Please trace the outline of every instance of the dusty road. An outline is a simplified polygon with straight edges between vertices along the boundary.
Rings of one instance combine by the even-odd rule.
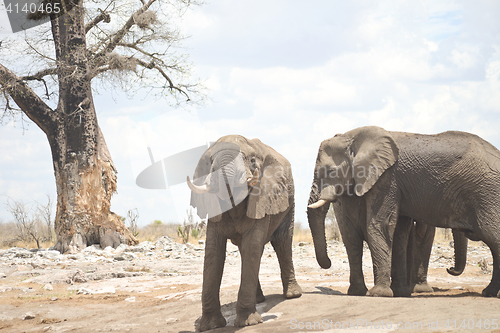
[[[84,254],[64,255],[49,251],[35,252],[18,249],[0,250],[0,332],[195,332],[195,323],[201,315],[201,295],[203,246],[185,246],[164,239],[157,244],[143,243],[134,248],[105,249],[87,248]],[[476,243],[469,245],[468,267],[460,277],[449,276],[444,270],[452,264],[452,250],[447,243],[434,245],[428,281],[436,290],[430,294],[415,294],[410,298],[379,298],[347,296],[348,278],[347,257],[342,244],[332,242],[329,246],[329,253],[332,259],[332,269],[322,270],[315,261],[313,244],[294,245],[294,259],[297,278],[304,292],[299,299],[285,300],[282,295],[277,259],[271,247],[266,247],[262,261],[260,276],[266,300],[257,307],[266,322],[255,326],[240,328],[232,326],[235,316],[235,303],[239,284],[240,264],[239,255],[234,246],[229,245],[221,291],[221,301],[228,326],[212,332],[301,332],[314,331],[337,332],[405,332],[500,332],[500,299],[480,297],[480,293],[492,277],[487,267],[480,268],[478,262],[492,263],[488,248]],[[364,270],[368,286],[373,284],[369,251],[364,254]]]

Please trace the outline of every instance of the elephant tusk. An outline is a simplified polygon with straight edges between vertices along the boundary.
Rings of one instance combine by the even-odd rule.
[[[259,172],[256,168],[252,176],[247,178],[247,182],[248,186],[252,187],[256,185],[258,182],[259,176]]]
[[[191,190],[192,191],[199,194],[207,193],[209,191],[209,187],[205,184],[201,186],[196,185],[192,183],[189,176],[187,176],[187,184],[188,186]]]
[[[310,205],[308,205],[308,208],[315,209],[320,207],[327,203],[329,201],[322,199],[321,199],[316,202]]]

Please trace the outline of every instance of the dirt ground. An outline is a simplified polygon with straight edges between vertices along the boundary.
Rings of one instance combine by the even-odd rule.
[[[298,332],[316,331],[335,332],[391,332],[395,331],[448,332],[500,332],[500,299],[480,297],[481,290],[490,282],[491,274],[486,267],[478,267],[477,262],[491,259],[488,248],[469,246],[469,262],[464,273],[458,277],[449,276],[444,269],[452,263],[448,244],[434,247],[429,273],[429,283],[436,289],[430,294],[415,294],[410,298],[381,298],[346,296],[349,274],[346,254],[341,244],[330,244],[329,249],[333,267],[323,271],[316,262],[312,244],[294,245],[294,261],[298,280],[304,292],[300,298],[289,300],[283,298],[276,256],[270,247],[266,247],[262,260],[260,279],[267,300],[257,306],[265,323],[240,329],[232,326],[235,318],[235,304],[239,285],[240,265],[239,254],[235,251],[228,253],[221,291],[221,301],[228,326],[211,332]],[[193,258],[187,255],[164,258],[141,255],[131,261],[86,262],[77,260],[59,260],[39,270],[0,258],[0,272],[6,272],[0,280],[0,332],[194,332],[196,322],[201,315],[201,292],[203,253],[199,250]],[[64,274],[75,276],[75,271],[84,277],[106,269],[126,273],[97,279],[75,279],[64,283]],[[368,287],[373,284],[369,252],[364,253],[364,269]]]

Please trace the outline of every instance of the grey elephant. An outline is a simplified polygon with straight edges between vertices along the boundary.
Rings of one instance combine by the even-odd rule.
[[[409,223],[399,223],[399,216],[409,217],[432,226],[456,229],[472,240],[482,240],[489,246],[493,257],[493,274],[491,282],[481,293],[485,296],[497,296],[500,288],[500,152],[488,142],[472,134],[454,131],[431,135],[426,135],[398,132],[389,132],[379,127],[370,126],[355,129],[322,142],[318,154],[308,209],[308,218],[315,246],[317,261],[323,267],[330,267],[330,261],[327,255],[324,239],[324,225],[325,203],[338,201],[348,219],[366,226],[366,238],[373,258],[374,286],[367,292],[371,296],[392,296],[391,280],[392,266],[404,257],[392,247],[405,248],[404,242],[409,229]],[[401,239],[402,244],[395,244]],[[394,259],[393,253],[399,257]]]
[[[197,208],[198,215],[202,218],[208,217],[203,277],[202,300],[202,316],[198,326],[200,331],[226,326],[226,321],[221,312],[220,298],[219,293],[225,258],[226,244],[228,239],[238,246],[241,254],[241,280],[236,307],[237,316],[235,326],[255,325],[263,320],[256,310],[256,302],[264,300],[258,277],[261,258],[265,244],[270,241],[277,255],[280,267],[283,293],[286,298],[293,298],[301,296],[302,291],[295,278],[292,256],[292,242],[294,223],[294,184],[289,162],[280,154],[257,139],[248,140],[242,136],[231,135],[223,137],[209,147],[200,159],[195,171],[193,183],[188,176],[187,183],[191,190],[191,205]]]

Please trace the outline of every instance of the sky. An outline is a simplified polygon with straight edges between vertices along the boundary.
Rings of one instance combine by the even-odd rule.
[[[124,217],[129,209],[138,209],[140,226],[156,220],[182,223],[189,208],[189,191],[185,183],[158,190],[138,188],[135,181],[139,173],[151,164],[148,146],[155,161],[187,149],[198,147],[228,134],[239,134],[249,138],[258,138],[285,156],[291,162],[296,188],[296,221],[307,227],[306,209],[318,147],[323,140],[361,126],[376,125],[388,130],[432,134],[450,130],[473,132],[500,148],[500,1],[322,1],[264,0],[244,1],[214,0],[187,12],[180,29],[191,37],[182,44],[194,67],[194,75],[203,80],[209,91],[206,105],[174,110],[165,101],[139,96],[133,99],[102,91],[94,97],[99,121],[118,172],[118,192],[112,199],[112,210]],[[46,202],[46,195],[56,199],[55,184],[49,145],[43,132],[32,123],[24,132],[19,123],[0,126],[0,221],[12,220],[4,205],[8,197],[31,204]]]

